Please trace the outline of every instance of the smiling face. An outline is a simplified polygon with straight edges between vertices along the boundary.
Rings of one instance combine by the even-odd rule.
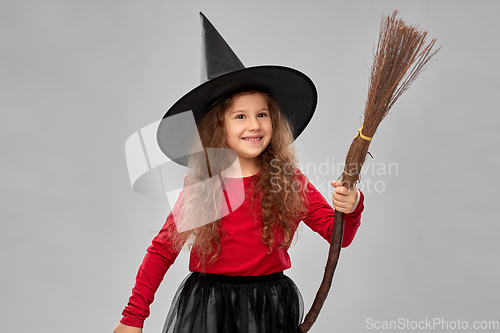
[[[266,148],[271,140],[272,134],[272,126],[268,104],[266,99],[261,93],[255,93],[234,96],[232,106],[225,112],[224,119],[224,126],[226,133],[226,143],[228,147],[235,151],[238,155],[244,176],[256,173],[256,159]]]

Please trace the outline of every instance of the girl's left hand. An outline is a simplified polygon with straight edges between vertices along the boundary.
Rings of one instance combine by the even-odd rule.
[[[355,210],[356,206],[355,205],[357,200],[358,192],[356,187],[349,189],[341,185],[341,181],[332,181],[331,184],[335,188],[332,195],[332,200],[334,209],[341,212],[346,213],[350,213]]]

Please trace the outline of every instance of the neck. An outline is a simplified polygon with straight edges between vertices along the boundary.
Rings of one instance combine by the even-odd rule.
[[[260,171],[259,167],[256,163],[254,159],[238,158],[239,163],[235,163],[229,168],[224,172],[226,177],[235,178],[248,177],[254,175]]]
[[[257,165],[256,160],[255,158],[251,159],[249,159],[239,158],[241,170],[242,172],[242,176],[245,177],[251,176],[259,172],[260,170],[259,166]]]

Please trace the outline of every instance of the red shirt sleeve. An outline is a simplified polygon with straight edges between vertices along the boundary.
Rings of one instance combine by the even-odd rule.
[[[314,231],[321,235],[326,240],[330,243],[333,227],[334,209],[325,199],[319,191],[308,181],[307,184],[307,191],[306,193],[308,201],[308,216],[304,219],[304,223],[310,227]],[[360,225],[361,215],[364,208],[364,195],[360,192],[361,197],[355,210],[349,214],[345,214],[344,225],[344,233],[342,247],[346,247],[350,245]]]
[[[149,306],[153,302],[155,293],[168,269],[173,264],[179,253],[179,250],[174,250],[166,235],[172,232],[176,232],[175,225],[172,213],[170,213],[165,224],[157,236],[153,239],[152,244],[148,247],[147,252],[137,273],[135,286],[132,290],[132,294],[127,305],[122,313],[123,317],[120,322],[125,325],[142,328],[145,320],[150,314]]]

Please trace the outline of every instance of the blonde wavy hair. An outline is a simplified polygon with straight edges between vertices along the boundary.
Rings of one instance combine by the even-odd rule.
[[[261,200],[262,233],[261,237],[262,241],[269,249],[270,254],[275,246],[289,247],[292,243],[293,235],[297,223],[307,215],[307,205],[305,193],[305,186],[301,186],[299,190],[290,190],[290,185],[298,181],[305,185],[305,177],[295,172],[297,160],[293,142],[294,140],[290,124],[272,96],[264,92],[253,90],[239,92],[225,98],[214,106],[210,110],[198,124],[198,132],[204,149],[211,148],[227,148],[224,121],[226,111],[231,108],[235,99],[240,96],[257,93],[261,94],[267,101],[272,125],[272,135],[269,145],[257,158],[257,163],[260,170],[251,187],[253,194],[250,201]],[[201,188],[187,198],[183,198],[183,203],[190,203],[189,215],[184,218],[189,219],[201,214],[199,208],[210,202],[214,218],[211,223],[183,232],[171,232],[168,236],[171,244],[178,250],[184,248],[196,251],[202,259],[203,270],[209,265],[216,261],[221,251],[220,239],[221,235],[219,214],[222,201],[221,188],[208,185],[206,189]],[[192,154],[189,163],[190,172],[186,179],[188,184],[198,184],[203,187],[203,181],[220,172],[228,165],[224,162],[220,163],[207,172],[207,164],[208,158],[203,154]],[[283,241],[277,246],[275,237],[278,233]],[[221,159],[228,157],[220,155]],[[206,216],[206,209],[202,214]]]

